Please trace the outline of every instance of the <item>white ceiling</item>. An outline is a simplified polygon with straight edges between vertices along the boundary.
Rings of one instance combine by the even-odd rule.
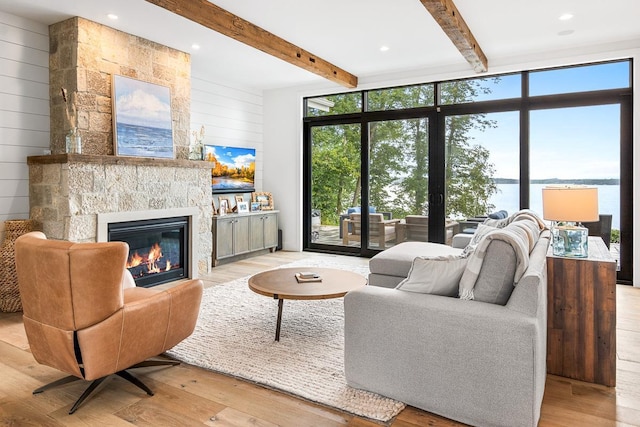
[[[284,0],[213,0],[215,4],[281,37],[361,78],[403,71],[436,67],[464,67],[466,62],[424,7],[419,0],[328,0],[318,1]],[[322,82],[322,78],[198,25],[142,0],[0,0],[0,11],[48,24],[58,22],[73,16],[79,16],[190,53],[192,57],[192,71],[195,76],[208,76],[260,89],[266,89]],[[509,58],[536,55],[552,50],[577,49],[592,45],[640,41],[640,0],[482,0],[453,0],[488,58],[490,73],[492,62],[505,63]],[[558,20],[565,12],[575,16],[567,21]],[[119,20],[113,21],[106,16],[110,13],[118,14]],[[381,45],[389,46],[389,51],[380,52]],[[196,51],[191,47],[195,42],[202,47]]]

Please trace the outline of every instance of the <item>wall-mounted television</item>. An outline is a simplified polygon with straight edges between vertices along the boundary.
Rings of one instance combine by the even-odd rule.
[[[214,145],[204,145],[203,159],[216,164],[212,169],[211,189],[213,193],[242,193],[255,191],[255,148],[234,147]]]

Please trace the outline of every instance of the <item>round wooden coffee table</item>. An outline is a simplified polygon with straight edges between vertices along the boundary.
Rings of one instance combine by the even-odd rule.
[[[283,305],[283,299],[302,300],[327,299],[342,297],[348,292],[365,286],[367,282],[366,278],[356,273],[339,269],[308,267],[297,267],[293,268],[284,268],[265,271],[252,276],[248,281],[249,288],[256,293],[278,299],[278,309],[275,340],[279,342]],[[295,274],[300,272],[314,272],[322,278],[322,282],[311,282],[299,283],[296,279]]]

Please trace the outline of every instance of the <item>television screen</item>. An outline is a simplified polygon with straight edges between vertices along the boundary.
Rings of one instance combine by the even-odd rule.
[[[211,183],[212,193],[234,193],[255,192],[254,182],[255,176],[255,148],[248,148],[232,147],[213,145],[204,145],[203,159],[216,164],[212,169],[212,179]]]

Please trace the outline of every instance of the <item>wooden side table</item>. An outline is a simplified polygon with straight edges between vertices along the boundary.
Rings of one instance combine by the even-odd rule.
[[[603,241],[600,237],[589,237],[588,249],[589,253],[587,258],[569,258],[554,256],[550,246],[547,256],[548,290],[547,373],[553,374],[584,381],[615,387],[616,381],[616,263]]]

